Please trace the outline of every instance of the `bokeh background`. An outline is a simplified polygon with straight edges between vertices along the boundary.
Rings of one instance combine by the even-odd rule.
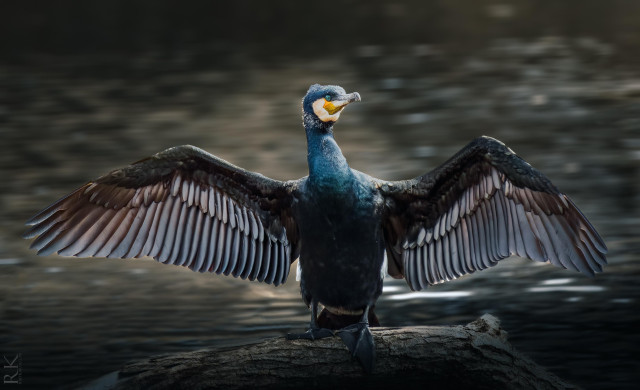
[[[464,324],[487,312],[500,318],[514,346],[566,380],[588,389],[633,388],[639,383],[640,267],[640,2],[629,0],[587,1],[506,0],[283,2],[243,1],[42,1],[0,2],[0,353],[8,357],[21,353],[22,383],[29,387],[75,387],[116,369],[129,360],[172,352],[244,344],[305,328],[309,317],[293,277],[279,288],[157,264],[152,260],[85,260],[35,256],[21,237],[24,222],[38,210],[90,179],[176,144],[194,144],[233,163],[278,179],[293,179],[306,175],[306,145],[300,117],[300,100],[311,83],[332,83],[361,93],[363,101],[347,108],[335,130],[338,142],[353,167],[383,179],[411,178],[437,166],[474,137],[488,135],[501,139],[570,195],[601,233],[610,248],[608,268],[594,278],[521,259],[507,259],[495,268],[411,295],[404,282],[389,280],[376,310],[384,326]]]

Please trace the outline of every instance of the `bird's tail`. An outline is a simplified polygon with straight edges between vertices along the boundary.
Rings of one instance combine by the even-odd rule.
[[[317,319],[319,327],[334,330],[342,329],[348,326],[359,322],[361,318],[361,315],[356,315],[336,314],[329,311],[324,307]],[[379,327],[380,325],[379,321],[374,311],[374,307],[370,307],[368,315],[369,327]]]

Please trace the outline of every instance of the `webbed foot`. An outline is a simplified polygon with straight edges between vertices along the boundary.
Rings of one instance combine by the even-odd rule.
[[[361,364],[367,373],[371,373],[373,370],[375,362],[375,346],[373,338],[368,325],[366,322],[360,322],[338,330],[336,333],[343,341],[351,353]]]
[[[334,332],[332,330],[324,328],[310,328],[307,332],[298,334],[292,333],[287,334],[287,339],[289,340],[304,339],[315,340],[334,336]]]

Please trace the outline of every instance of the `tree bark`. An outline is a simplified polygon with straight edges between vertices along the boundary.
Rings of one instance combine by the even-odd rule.
[[[312,341],[275,338],[260,343],[228,349],[211,349],[154,357],[125,365],[120,371],[112,373],[90,384],[89,388],[118,389],[196,389],[217,388],[230,390],[239,389],[388,389],[400,386],[404,389],[445,388],[528,389],[576,389],[515,350],[506,340],[507,333],[500,328],[498,319],[490,315],[485,315],[464,326],[407,327],[399,328],[371,328],[376,345],[377,360],[374,373],[367,375],[349,353],[338,337]]]

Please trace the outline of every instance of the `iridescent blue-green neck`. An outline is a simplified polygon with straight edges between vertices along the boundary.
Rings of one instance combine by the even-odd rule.
[[[352,173],[345,158],[342,153],[333,136],[332,124],[323,123],[319,121],[308,121],[306,119],[304,123],[307,137],[309,176],[310,183],[314,185],[325,189],[330,188],[337,190],[341,190],[345,188],[352,178]]]

